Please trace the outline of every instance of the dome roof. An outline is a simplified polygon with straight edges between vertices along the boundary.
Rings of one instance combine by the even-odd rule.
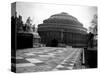
[[[69,13],[62,12],[62,13],[51,15],[53,16],[49,16],[51,17],[43,21],[43,24],[38,25],[39,30],[42,30],[40,29],[45,30],[52,30],[50,29],[54,30],[52,29],[56,30],[60,30],[64,29],[64,31],[69,31],[81,33],[86,33],[87,29],[83,27],[83,24],[78,21],[78,19],[68,14]]]
[[[80,26],[83,26],[82,23],[81,23],[77,20],[78,19],[74,17],[68,14],[68,13],[63,12],[59,14],[55,14],[53,15],[49,18],[43,21],[45,23],[55,23],[68,24],[79,25],[80,23]]]
[[[68,14],[68,13],[63,12],[59,14],[52,15],[49,19],[62,19],[65,20],[63,19],[67,20],[65,19],[70,20],[78,21],[76,18]]]

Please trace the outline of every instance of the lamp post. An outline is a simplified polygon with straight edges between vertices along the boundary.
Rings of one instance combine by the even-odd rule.
[[[61,33],[61,42],[63,42],[63,34],[64,30],[62,28]]]

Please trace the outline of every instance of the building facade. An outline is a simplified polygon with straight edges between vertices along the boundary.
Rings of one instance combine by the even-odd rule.
[[[19,49],[29,48],[38,47],[40,39],[40,35],[39,37],[38,33],[34,32],[19,32],[15,35],[17,36],[16,41],[17,39],[16,44],[16,48]]]
[[[41,38],[41,43],[46,44],[46,46],[58,46],[59,43],[62,43],[70,46],[77,47],[82,47],[86,46],[87,36],[87,29],[83,27],[82,23],[79,22],[78,19],[72,16],[67,13],[62,12],[62,13],[57,14],[53,15],[49,18],[43,21],[43,24],[39,24],[38,27],[38,32]]]

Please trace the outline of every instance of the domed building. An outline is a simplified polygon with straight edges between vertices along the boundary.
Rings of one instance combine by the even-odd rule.
[[[70,46],[77,47],[85,47],[86,45],[86,43],[87,39],[86,41],[87,35],[87,29],[83,27],[83,24],[78,21],[78,19],[68,14],[69,13],[61,12],[63,13],[53,15],[49,18],[43,21],[43,24],[39,24],[38,27],[38,32],[41,38],[41,43],[46,44],[46,46],[58,46],[59,43],[62,43]]]

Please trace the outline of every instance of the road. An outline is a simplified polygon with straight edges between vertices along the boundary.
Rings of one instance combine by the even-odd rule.
[[[76,63],[78,58],[79,58],[82,51],[82,49],[80,48],[73,48],[69,47],[65,48],[55,47],[43,47],[39,48],[34,48],[19,50],[16,51],[16,57],[12,57],[12,61],[14,59],[16,59],[16,72],[18,73],[27,72],[35,72],[48,71],[63,70],[72,70],[74,67],[75,63]],[[12,64],[14,67],[15,65],[14,63],[13,63]]]

